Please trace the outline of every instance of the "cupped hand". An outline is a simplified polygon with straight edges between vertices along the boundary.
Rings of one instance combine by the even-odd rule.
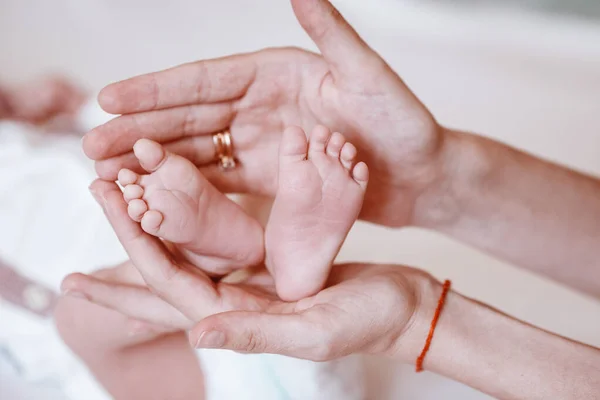
[[[321,50],[322,56],[295,48],[275,49],[188,64],[164,71],[141,76],[110,85],[102,91],[98,101],[107,112],[123,115],[90,132],[84,140],[84,148],[88,156],[97,161],[97,171],[101,178],[113,180],[121,167],[139,168],[130,150],[137,139],[147,137],[166,144],[167,148],[192,160],[223,191],[273,196],[277,189],[277,150],[282,133],[287,126],[298,125],[310,131],[317,123],[341,132],[359,148],[359,156],[371,167],[371,180],[361,218],[386,225],[401,226],[411,222],[416,201],[439,178],[442,130],[431,115],[384,60],[368,47],[327,0],[291,0],[300,23]],[[231,130],[240,167],[225,174],[214,164],[215,154],[211,134],[227,128]]]
[[[164,335],[183,330],[185,318],[175,309],[168,305],[170,318],[162,320],[157,325],[145,320],[128,318],[126,313],[115,312],[105,307],[92,302],[81,300],[89,298],[87,294],[77,290],[80,281],[79,274],[72,274],[64,283],[61,289],[66,296],[60,297],[54,311],[54,320],[61,337],[77,353],[94,351],[94,347],[101,346],[107,348],[122,348],[126,346],[135,345]],[[133,291],[148,290],[142,278],[131,262],[127,261],[115,267],[98,270],[91,274],[89,278],[99,283],[94,287],[101,292],[103,287],[115,288],[126,287]],[[157,315],[162,315],[161,309],[155,309]],[[122,307],[127,307],[126,302]]]
[[[143,232],[137,224],[127,217],[126,208],[119,188],[114,184],[97,180],[91,187],[135,267],[140,273],[147,287],[125,282],[121,283],[100,276],[70,275],[63,283],[63,290],[72,295],[76,294],[102,306],[114,309],[132,318],[165,327],[186,330],[193,328],[190,335],[192,346],[208,348],[224,348],[247,352],[268,352],[315,360],[328,360],[358,352],[391,355],[409,360],[416,356],[424,338],[419,316],[433,311],[419,299],[437,297],[430,294],[439,288],[439,284],[427,274],[412,268],[389,265],[366,265],[352,264],[336,266],[333,270],[327,288],[316,295],[297,302],[282,302],[276,298],[272,279],[264,270],[252,271],[235,282],[214,282],[201,271],[178,259],[157,239]]]

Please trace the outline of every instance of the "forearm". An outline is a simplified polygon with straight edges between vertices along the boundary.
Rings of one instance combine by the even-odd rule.
[[[194,400],[203,398],[203,379],[199,364],[183,333],[159,336],[130,336],[126,316],[85,301],[66,297],[61,299],[56,307],[55,318],[58,329],[64,341],[82,360],[106,390],[116,399],[163,399]]]
[[[600,392],[600,350],[560,337],[519,321],[489,307],[454,293],[450,292],[436,329],[430,349],[425,358],[424,368],[466,384],[500,399],[557,399],[586,399],[596,398]],[[407,360],[414,362],[427,334],[441,288],[438,284],[430,286],[430,294],[421,306],[409,331],[404,346],[398,349],[398,354]]]
[[[86,362],[95,376],[115,399],[147,399],[200,400],[204,398],[203,376],[197,359],[184,333],[177,333],[163,336],[136,346],[132,346],[105,353],[100,358],[93,356],[88,358]]]
[[[542,160],[494,141],[466,133],[448,132],[444,146],[442,167],[443,177],[438,184],[423,196],[417,207],[415,224],[447,234],[499,257],[594,295],[600,297],[600,253],[598,246],[600,237],[600,180]]]

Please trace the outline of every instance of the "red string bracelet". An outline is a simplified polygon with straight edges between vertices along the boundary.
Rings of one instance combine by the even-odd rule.
[[[419,356],[416,361],[416,372],[423,372],[423,362],[426,355],[430,347],[433,338],[434,332],[446,299],[448,293],[451,285],[451,280],[446,280],[443,285],[443,289],[439,299],[438,303],[430,328],[428,336],[426,340],[424,348]]]

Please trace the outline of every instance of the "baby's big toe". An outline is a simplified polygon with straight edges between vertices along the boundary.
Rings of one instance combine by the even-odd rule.
[[[304,131],[298,127],[289,127],[284,131],[279,151],[280,161],[283,164],[290,162],[301,161],[306,158],[308,143]]]
[[[133,148],[134,153],[140,164],[146,171],[153,172],[158,169],[165,159],[166,153],[163,147],[158,143],[148,139],[140,139],[135,144]]]

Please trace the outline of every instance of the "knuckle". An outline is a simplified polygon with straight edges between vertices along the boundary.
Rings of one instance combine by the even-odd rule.
[[[394,298],[397,297],[399,290],[399,286],[404,285],[404,281],[398,282],[395,276],[391,278],[387,276],[372,276],[372,282],[373,286],[377,288],[378,292],[384,297],[390,297]]]
[[[265,348],[265,341],[263,336],[261,333],[253,331],[246,331],[243,342],[242,341],[240,350],[243,350],[252,353],[259,353],[264,352]]]
[[[329,16],[333,21],[337,23],[345,21],[342,15],[336,7],[331,6],[328,11]]]
[[[303,54],[306,50],[302,48],[299,46],[284,46],[286,47],[268,49],[271,53],[275,53],[281,51],[285,51],[290,53],[291,54]]]
[[[150,75],[149,80],[150,78],[150,93],[151,105],[153,109],[157,109],[160,105],[160,86],[158,81],[155,75]]]
[[[313,350],[311,359],[314,361],[321,362],[328,361],[336,357],[336,350],[335,352],[336,346],[335,341],[332,335],[327,335]]]
[[[197,121],[195,113],[194,107],[190,106],[186,106],[182,122],[181,130],[184,136],[189,136],[193,135],[196,131],[196,121]]]
[[[318,42],[326,38],[330,33],[332,29],[330,25],[325,25],[323,26],[314,26],[313,29],[313,35],[314,35],[317,42]]]
[[[127,116],[126,115],[126,119],[123,119],[122,122],[129,122],[131,125],[130,129],[140,130],[143,129],[145,120],[143,120],[144,114],[131,114]],[[117,126],[115,128],[121,129],[121,127]]]
[[[331,6],[327,11],[327,17],[325,23],[315,23],[313,26],[313,31],[317,38],[321,39],[325,38],[333,33],[338,29],[340,25],[346,23],[344,18],[342,15],[335,7]]]
[[[201,61],[196,64],[196,78],[195,91],[196,103],[200,103],[205,101],[211,97],[212,84],[208,66],[205,61]]]
[[[173,266],[165,266],[158,272],[145,274],[144,279],[150,292],[163,299],[167,296],[168,293],[179,285],[181,275],[179,269]]]

